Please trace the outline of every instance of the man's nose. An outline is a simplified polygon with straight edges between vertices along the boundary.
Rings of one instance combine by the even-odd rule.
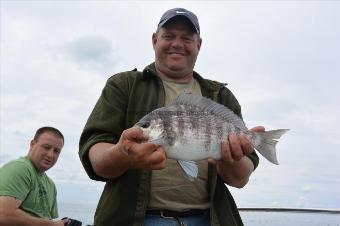
[[[54,153],[53,149],[50,149],[47,154],[48,157],[52,159],[53,157],[54,159]]]
[[[183,41],[179,38],[175,38],[172,43],[172,46],[178,48],[183,47]]]

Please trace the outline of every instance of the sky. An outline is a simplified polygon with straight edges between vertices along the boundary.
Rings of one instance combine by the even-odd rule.
[[[0,94],[0,165],[27,153],[30,141],[37,128],[48,124],[59,129],[65,134],[65,145],[57,164],[48,173],[58,186],[58,200],[62,203],[87,203],[92,215],[104,184],[90,180],[83,169],[77,155],[79,137],[87,119],[95,104],[107,79],[118,72],[131,70],[135,68],[141,70],[154,60],[151,37],[164,11],[176,7],[182,7],[192,10],[198,17],[201,28],[202,46],[194,70],[206,78],[226,83],[241,103],[243,117],[248,127],[262,125],[268,129],[289,128],[289,132],[283,136],[277,146],[277,154],[280,165],[273,165],[261,157],[260,165],[253,174],[247,186],[242,189],[230,188],[239,207],[284,207],[340,209],[340,132],[339,79],[340,71],[340,1],[269,1],[75,1],[8,1],[0,0]]]

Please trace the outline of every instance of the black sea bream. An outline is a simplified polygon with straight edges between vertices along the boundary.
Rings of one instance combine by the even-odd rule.
[[[217,160],[221,159],[221,143],[231,132],[237,134],[244,133],[252,142],[256,150],[268,160],[274,164],[278,164],[275,146],[281,136],[289,130],[285,129],[274,130],[263,132],[253,132],[249,131],[242,119],[226,107],[211,100],[194,94],[183,93],[169,106],[156,109],[142,118],[136,125],[142,129],[144,134],[149,137],[148,142],[164,146],[167,157],[178,161],[182,168],[190,179],[196,178],[198,172],[196,163],[194,161],[206,159],[211,157]]]

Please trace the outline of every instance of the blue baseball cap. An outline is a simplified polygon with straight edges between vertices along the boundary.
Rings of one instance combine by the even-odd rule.
[[[186,18],[191,23],[197,34],[200,34],[200,28],[197,16],[193,13],[190,11],[183,8],[172,8],[174,9],[167,10],[162,16],[159,22],[158,27],[158,28],[162,27],[170,20],[176,17],[181,16]]]

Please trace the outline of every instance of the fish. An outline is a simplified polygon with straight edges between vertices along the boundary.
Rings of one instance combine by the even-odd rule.
[[[167,158],[175,159],[179,164],[189,180],[197,179],[198,169],[196,161],[212,158],[219,160],[221,159],[221,142],[227,138],[229,133],[233,133],[237,135],[244,134],[249,138],[255,148],[265,159],[274,164],[279,165],[276,154],[276,145],[281,136],[286,133],[290,129],[283,129],[271,130],[263,132],[253,132],[248,129],[242,119],[227,107],[205,97],[189,93],[181,93],[172,103],[167,106],[158,108],[152,111],[140,119],[135,125],[141,129],[144,135],[148,137],[147,142],[162,146],[166,153]]]

